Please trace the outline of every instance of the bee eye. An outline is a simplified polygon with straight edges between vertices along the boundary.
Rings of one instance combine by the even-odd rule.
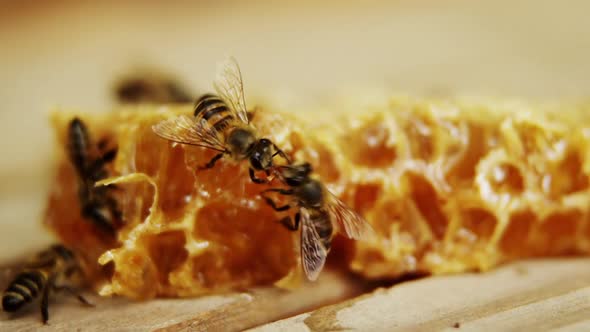
[[[263,169],[261,162],[261,155],[257,153],[255,153],[252,157],[250,161],[253,168],[257,169],[255,170],[259,170]]]
[[[262,148],[267,149],[272,145],[272,143],[269,139],[261,138],[258,143]]]

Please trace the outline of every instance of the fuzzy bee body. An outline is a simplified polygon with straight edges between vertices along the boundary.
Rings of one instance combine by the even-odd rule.
[[[43,290],[47,282],[47,274],[41,270],[33,270],[20,273],[12,282],[5,291],[2,300],[2,305],[5,312],[13,312],[17,311],[22,307],[37,298]]]
[[[206,94],[197,100],[192,117],[183,115],[163,121],[153,127],[153,131],[159,136],[170,141],[185,144],[204,147],[219,152],[209,162],[198,168],[202,170],[212,168],[218,160],[227,155],[235,161],[249,160],[249,175],[254,183],[267,183],[267,178],[260,179],[255,176],[255,171],[264,171],[268,177],[273,164],[273,158],[278,154],[290,163],[286,154],[275,145],[271,140],[258,137],[255,129],[249,122],[249,118],[245,102],[241,73],[236,61],[232,58],[225,63],[215,84],[218,95]]]
[[[217,131],[222,131],[236,119],[228,105],[218,96],[211,94],[205,94],[195,104],[194,116],[197,118],[201,118],[205,120]]]
[[[223,99],[216,95],[210,94],[204,94],[195,104],[194,116],[196,122],[203,123],[205,129],[217,134],[219,141],[223,143],[229,155],[236,160],[243,160],[248,158],[251,154],[255,153],[256,146],[258,140],[253,129],[241,122],[241,121]]]
[[[41,252],[29,263],[23,271],[19,273],[7,287],[2,296],[2,307],[5,312],[16,312],[28,304],[41,297],[41,311],[43,323],[46,323],[48,319],[48,305],[49,295],[51,291],[65,290],[77,296],[80,301],[86,304],[89,304],[82,296],[78,295],[74,289],[66,285],[59,285],[56,283],[63,283],[74,274],[81,271],[74,256],[73,252],[61,245],[53,245],[48,249]]]
[[[318,180],[311,177],[312,169],[309,163],[281,166],[275,168],[275,172],[278,177],[288,188],[270,188],[262,192],[262,197],[275,211],[286,211],[292,208],[297,208],[294,218],[287,216],[279,221],[292,232],[301,229],[301,249],[302,265],[308,280],[316,280],[324,265],[335,235],[340,233],[351,239],[362,239],[372,231],[370,226],[364,218],[349,208],[339,199],[335,196]],[[273,200],[266,194],[273,192],[293,198],[289,204],[282,206],[277,206]]]
[[[120,222],[122,216],[117,203],[110,193],[112,187],[95,187],[95,182],[107,177],[108,173],[105,167],[107,163],[113,161],[116,156],[117,150],[113,149],[106,151],[95,158],[94,154],[103,147],[104,143],[100,141],[95,147],[91,140],[86,126],[79,118],[75,118],[70,121],[68,132],[68,152],[70,160],[78,175],[79,181],[78,195],[81,206],[81,216],[90,221],[101,230],[114,237],[116,224]]]
[[[119,102],[124,103],[184,103],[192,101],[192,93],[182,84],[168,75],[159,75],[157,72],[142,72],[136,75],[128,77],[117,84],[114,91],[115,95]]]
[[[68,133],[68,149],[71,161],[79,174],[86,174],[87,162],[89,158],[88,153],[89,149],[88,145],[89,139],[88,132],[85,126],[80,119],[76,118],[70,122]]]

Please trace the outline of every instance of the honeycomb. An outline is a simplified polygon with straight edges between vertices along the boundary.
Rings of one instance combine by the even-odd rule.
[[[359,242],[338,237],[328,259],[345,263],[341,267],[369,279],[395,278],[410,273],[440,274],[487,270],[503,262],[528,257],[590,253],[589,207],[590,129],[588,106],[533,105],[517,101],[417,100],[399,96],[384,106],[347,113],[308,116],[256,108],[252,122],[262,135],[273,140],[294,159],[309,161],[330,190],[371,222],[375,232],[371,237]],[[48,203],[45,224],[84,258],[85,268],[101,295],[121,295],[140,300],[158,296],[183,297],[270,284],[288,288],[296,287],[302,280],[298,248],[298,235],[276,222],[285,215],[271,210],[257,194],[266,187],[250,182],[246,164],[223,159],[211,170],[195,171],[215,154],[210,150],[171,143],[154,135],[150,126],[174,115],[192,113],[192,106],[168,106],[129,105],[110,113],[86,114],[63,111],[53,112],[52,121],[58,143],[55,181]],[[120,150],[110,169],[111,177],[102,183],[115,183],[124,221],[115,240],[105,238],[93,225],[80,218],[75,173],[65,154],[67,124],[75,114],[85,121],[94,140],[109,138]]]

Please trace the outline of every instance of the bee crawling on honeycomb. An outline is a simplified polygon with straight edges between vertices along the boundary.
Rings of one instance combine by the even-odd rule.
[[[42,322],[46,324],[49,318],[48,307],[50,294],[53,292],[66,292],[70,295],[74,296],[83,304],[87,306],[93,306],[79,293],[78,289],[71,284],[81,283],[82,271],[80,266],[73,252],[69,249],[59,244],[54,244],[34,257],[35,258],[26,264],[26,268],[17,275],[7,287],[2,296],[2,307],[5,312],[15,313],[21,310],[36,299],[40,298],[40,307],[42,318]]]
[[[272,188],[262,191],[263,198],[276,212],[286,211],[294,207],[299,208],[293,218],[286,216],[279,221],[292,231],[297,231],[301,227],[301,259],[303,268],[308,279],[316,280],[324,265],[334,237],[338,231],[349,238],[359,240],[368,236],[371,231],[371,227],[364,218],[349,208],[339,199],[335,196],[319,181],[311,177],[312,169],[309,163],[276,167],[276,171],[280,179],[289,188]],[[273,200],[265,194],[273,192],[293,198],[291,203],[278,207]]]
[[[115,236],[116,228],[121,222],[122,214],[118,207],[117,200],[110,194],[114,187],[102,186],[95,186],[96,182],[107,177],[108,173],[105,166],[114,160],[117,152],[116,148],[111,149],[103,152],[106,141],[100,141],[95,148],[92,141],[91,141],[87,127],[79,118],[75,117],[70,121],[68,131],[68,149],[69,158],[77,173],[79,178],[78,195],[81,207],[81,216],[92,223],[98,228],[109,236]],[[98,157],[92,154],[96,154],[98,149]]]
[[[268,177],[273,166],[273,158],[279,154],[286,162],[290,163],[289,157],[270,140],[266,138],[258,138],[255,129],[249,122],[248,112],[245,101],[242,77],[240,69],[235,59],[231,58],[224,63],[215,85],[219,95],[205,94],[197,100],[193,116],[180,115],[159,123],[153,127],[154,132],[161,137],[174,142],[190,145],[204,147],[217,152],[215,156],[207,163],[198,167],[201,170],[213,168],[218,160],[225,156],[229,156],[236,161],[249,160],[249,176],[254,183],[266,183],[267,179],[256,178],[255,172],[264,171]]]
[[[245,112],[242,82],[233,66],[231,79],[216,82],[222,93],[202,97],[197,104],[144,105],[140,113],[124,105],[113,112],[80,115],[62,110],[52,116],[59,148],[54,187],[48,201],[45,222],[65,244],[79,252],[91,282],[102,295],[119,295],[139,299],[167,296],[185,297],[260,285],[294,288],[304,277],[315,279],[329,258],[345,265],[334,265],[368,279],[387,279],[409,274],[440,274],[487,270],[502,263],[520,258],[590,253],[590,159],[589,114],[587,105],[556,106],[497,100],[425,100],[397,97],[382,106],[341,115],[318,111],[313,118],[294,112],[279,112],[260,106],[252,119]],[[93,224],[80,215],[79,174],[62,147],[68,146],[68,126],[75,115],[99,138],[107,134],[117,146],[117,157],[108,163],[108,176],[95,183],[95,187],[109,186],[125,193],[116,202],[125,222],[116,228],[116,241],[107,241]]]
[[[243,83],[239,67],[235,59],[231,58],[222,66],[221,74],[215,85],[221,97],[207,93],[197,101],[193,117],[179,116],[161,122],[152,128],[157,135],[174,142],[204,147],[218,152],[209,162],[198,168],[201,170],[213,168],[218,160],[227,155],[238,161],[249,160],[249,177],[255,183],[260,184],[269,183],[268,178],[262,179],[255,176],[255,171],[264,171],[268,177],[274,172],[283,183],[289,186],[289,189],[269,188],[262,193],[274,192],[294,197],[293,202],[301,210],[296,213],[293,220],[288,216],[279,221],[290,230],[297,231],[301,220],[301,257],[303,269],[310,280],[316,280],[323,267],[335,232],[333,221],[337,224],[342,233],[351,238],[360,239],[370,227],[367,222],[326,189],[320,181],[311,178],[312,169],[310,164],[293,165],[289,157],[275,144],[269,139],[256,137],[254,128],[250,126],[244,95]],[[291,205],[277,206],[271,198],[263,196],[264,200],[276,211],[281,212],[290,209]],[[287,165],[274,165],[273,158],[278,155],[286,161]]]

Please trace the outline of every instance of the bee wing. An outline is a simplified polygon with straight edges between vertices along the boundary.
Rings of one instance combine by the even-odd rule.
[[[373,230],[369,223],[364,218],[349,207],[337,197],[326,189],[328,195],[327,208],[333,221],[335,221],[339,231],[349,238],[357,240],[364,238],[370,234]]]
[[[240,68],[235,58],[229,57],[220,65],[214,85],[214,87],[218,93],[230,107],[230,108],[241,121],[247,124],[249,123],[248,114],[244,96],[243,83]]]
[[[199,146],[222,152],[226,151],[225,144],[221,141],[214,128],[210,127],[204,119],[199,121],[192,117],[185,115],[181,115],[176,117],[162,121],[151,128],[158,136],[171,141],[184,144]]]
[[[321,239],[312,222],[311,222],[309,213],[305,208],[301,208],[301,247],[302,263],[303,269],[308,279],[312,281],[316,280],[324,266],[328,252],[322,243]]]

